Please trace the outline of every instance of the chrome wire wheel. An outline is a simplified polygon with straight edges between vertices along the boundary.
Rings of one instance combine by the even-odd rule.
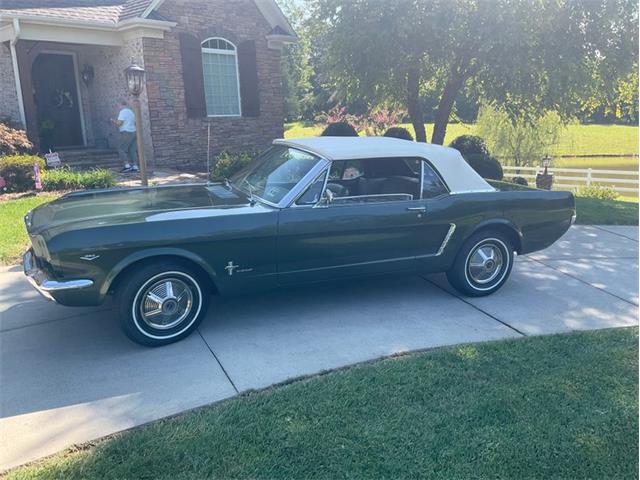
[[[481,285],[485,285],[494,281],[501,273],[505,264],[505,260],[502,248],[497,243],[490,241],[480,243],[474,248],[468,256],[467,271],[469,278],[476,284]]]
[[[149,327],[159,330],[167,330],[175,327],[185,320],[192,311],[194,303],[194,297],[189,285],[179,278],[175,277],[165,277],[155,282],[144,288],[140,297],[139,308],[141,318]]]

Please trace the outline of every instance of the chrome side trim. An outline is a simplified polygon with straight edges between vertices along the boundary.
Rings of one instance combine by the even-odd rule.
[[[482,188],[484,189],[463,190],[455,191],[451,191],[450,194],[455,195],[459,194],[478,193],[493,193],[498,191],[498,190],[494,188],[486,189]]]
[[[456,225],[457,224],[451,223],[448,231],[441,245],[435,255],[436,256],[440,256],[443,252],[451,238],[456,229]]]
[[[93,286],[94,281],[87,279],[77,279],[65,281],[60,281],[52,280],[47,278],[45,272],[38,268],[35,264],[32,251],[27,251],[23,257],[23,268],[28,280],[34,288],[46,298],[55,301],[51,294],[53,292],[86,288]]]

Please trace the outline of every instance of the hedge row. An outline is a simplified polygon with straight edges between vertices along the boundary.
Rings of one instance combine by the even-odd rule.
[[[41,172],[41,182],[44,191],[89,189],[98,188],[108,188],[116,185],[116,178],[110,170],[104,169],[97,169],[86,171],[76,171],[65,167],[52,170],[45,170],[45,162],[42,158],[31,155],[13,155],[0,157],[0,175],[5,181],[5,191],[11,193],[30,191],[35,189],[34,164],[39,165]]]

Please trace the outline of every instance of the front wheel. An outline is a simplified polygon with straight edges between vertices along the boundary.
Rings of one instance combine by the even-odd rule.
[[[509,239],[502,235],[491,231],[475,233],[464,243],[456,258],[453,267],[447,273],[448,282],[457,290],[465,295],[477,297],[489,295],[500,289],[509,277],[513,264],[514,250]]]
[[[147,346],[160,346],[175,342],[187,336],[195,330],[206,313],[209,301],[209,293],[203,280],[191,269],[177,262],[161,262],[143,267],[131,273],[118,288],[116,295],[116,304],[119,311],[120,324],[125,334],[134,342]]]

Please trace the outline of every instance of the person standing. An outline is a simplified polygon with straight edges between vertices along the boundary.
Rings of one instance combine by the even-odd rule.
[[[119,105],[119,113],[117,119],[111,119],[111,121],[119,130],[118,146],[117,148],[119,156],[124,165],[121,171],[123,173],[138,172],[137,159],[137,142],[136,131],[135,114],[128,106],[127,100],[122,99]]]

